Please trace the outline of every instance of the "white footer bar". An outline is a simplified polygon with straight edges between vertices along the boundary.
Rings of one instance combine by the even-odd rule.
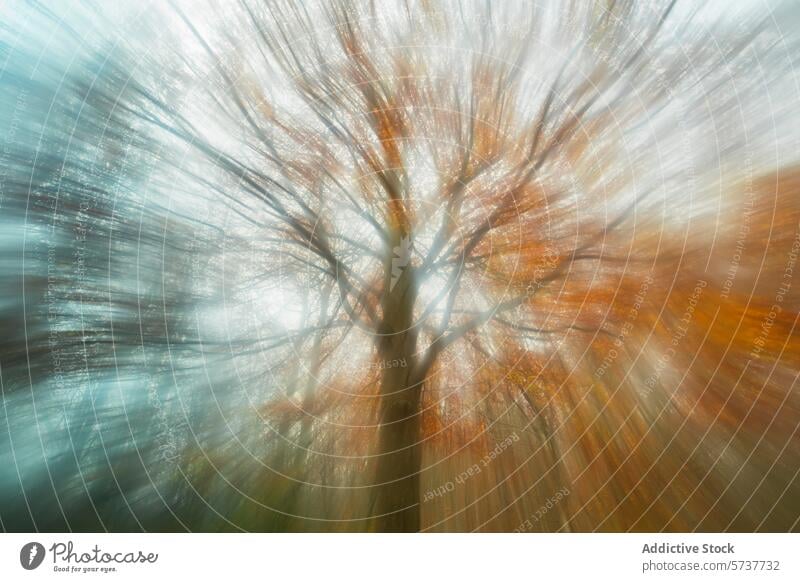
[[[339,582],[390,581],[551,580],[640,580],[765,580],[800,580],[800,535],[790,534],[372,534],[0,534],[0,580],[191,580],[190,575],[225,582],[249,579]]]

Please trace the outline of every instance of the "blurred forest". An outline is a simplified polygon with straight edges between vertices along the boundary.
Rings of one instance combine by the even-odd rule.
[[[596,2],[299,2],[242,0],[235,2],[10,3],[0,11],[0,524],[5,531],[782,531],[800,530],[800,343],[798,339],[800,219],[796,3]]]

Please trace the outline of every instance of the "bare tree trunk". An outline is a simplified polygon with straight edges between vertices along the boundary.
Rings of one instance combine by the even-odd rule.
[[[383,323],[378,343],[382,367],[379,441],[375,467],[375,487],[372,506],[374,514],[373,527],[376,531],[409,532],[420,531],[420,471],[421,467],[420,412],[422,383],[415,374],[416,367],[414,359],[417,340],[416,330],[412,329],[414,304],[416,299],[416,283],[412,267],[407,265],[383,297]]]
[[[376,475],[377,488],[374,509],[379,531],[418,531],[420,526],[419,514],[421,453],[420,448],[420,386],[410,386],[411,375],[406,368],[391,368],[386,371],[382,382],[381,423]]]

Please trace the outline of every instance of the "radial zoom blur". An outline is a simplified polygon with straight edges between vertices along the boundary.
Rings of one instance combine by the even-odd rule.
[[[0,11],[0,524],[7,531],[800,531],[800,337],[800,174],[797,60],[800,56],[800,8],[793,2],[592,1],[447,2],[134,1],[5,4]]]

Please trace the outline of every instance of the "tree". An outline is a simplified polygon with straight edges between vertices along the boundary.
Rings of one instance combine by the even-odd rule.
[[[147,186],[166,195],[164,235],[174,241],[196,241],[205,266],[175,271],[182,293],[164,312],[186,301],[185,314],[141,339],[196,351],[203,362],[225,360],[209,377],[210,395],[189,394],[188,443],[174,447],[184,481],[171,484],[182,518],[215,500],[195,527],[417,531],[421,529],[611,529],[700,526],[717,504],[693,495],[709,476],[692,468],[698,459],[690,444],[705,419],[745,449],[739,423],[784,395],[794,407],[797,392],[734,361],[750,348],[772,291],[739,276],[717,312],[707,298],[726,289],[721,272],[737,242],[723,223],[740,208],[739,192],[763,213],[770,203],[783,204],[795,224],[798,208],[786,199],[797,183],[779,168],[760,161],[758,189],[742,188],[742,175],[713,160],[720,155],[731,165],[750,156],[753,148],[739,139],[762,126],[764,115],[742,120],[718,149],[686,142],[690,136],[717,130],[731,103],[728,88],[755,104],[764,83],[735,72],[760,54],[754,43],[766,25],[712,48],[710,35],[669,2],[654,9],[629,2],[560,5],[428,3],[390,7],[369,3],[243,3],[214,15],[227,25],[214,28],[184,7],[169,7],[181,43],[174,64],[161,51],[124,75],[125,98],[92,87],[93,98],[157,145],[160,157]],[[789,291],[762,347],[786,377],[799,356],[794,330],[799,302]],[[788,225],[756,252],[760,234],[775,223],[765,215],[753,218],[745,238],[767,281],[779,281],[792,240]],[[658,485],[663,475],[680,476],[697,508],[687,507]],[[735,375],[760,393],[745,414],[740,395],[720,396]],[[795,440],[782,403],[770,441],[776,445]],[[224,333],[209,332],[211,310],[225,304]],[[165,63],[174,74],[156,82],[153,69]],[[719,197],[713,170],[726,171]],[[726,376],[702,371],[703,358]],[[771,64],[764,75],[776,75],[782,64]],[[771,175],[788,187],[771,188]],[[229,452],[230,435],[242,450]]]

